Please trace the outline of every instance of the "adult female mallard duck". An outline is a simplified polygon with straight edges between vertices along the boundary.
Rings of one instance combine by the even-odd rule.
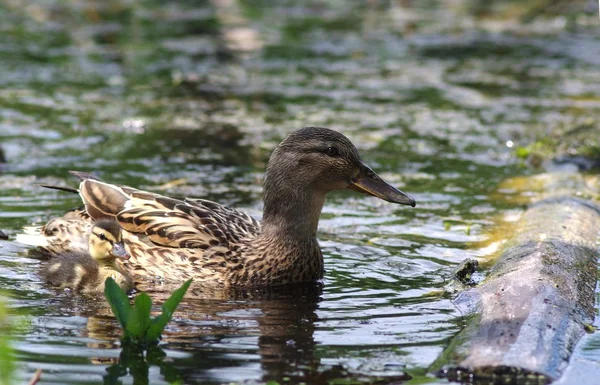
[[[94,220],[105,218],[116,219],[122,229],[125,248],[131,258],[125,265],[136,281],[155,280],[174,283],[193,278],[196,283],[229,286],[252,286],[273,285],[318,280],[324,275],[323,258],[316,236],[319,218],[327,192],[349,188],[390,202],[415,206],[414,199],[385,182],[361,161],[357,150],[348,138],[338,132],[326,128],[308,127],[289,134],[273,152],[268,162],[264,184],[264,207],[262,223],[244,213],[207,200],[195,199],[176,199],[127,187],[104,183],[87,174],[74,172],[82,181],[78,191],[84,202],[87,214]]]
[[[58,255],[51,259],[47,264],[43,265],[40,274],[46,282],[58,287],[68,288],[87,293],[103,292],[105,280],[109,277],[113,278],[122,289],[127,290],[133,286],[130,274],[117,264],[117,258],[128,259],[129,257],[122,244],[121,229],[117,222],[113,219],[99,219],[94,224],[89,235],[89,252],[73,251]]]

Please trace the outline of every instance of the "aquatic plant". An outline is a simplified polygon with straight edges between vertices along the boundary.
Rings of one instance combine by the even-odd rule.
[[[108,278],[105,283],[105,290],[104,292],[114,314],[122,328],[124,333],[123,338],[123,342],[143,347],[151,346],[157,344],[167,323],[171,320],[172,316],[191,284],[192,280],[187,281],[169,297],[162,306],[162,313],[154,318],[151,317],[152,301],[148,294],[142,293],[135,298],[134,305],[132,308],[127,295],[112,278]]]
[[[4,301],[0,297],[0,385],[9,385],[14,383],[14,374],[16,367],[14,352],[11,343],[10,338],[12,328],[9,320],[7,308]]]

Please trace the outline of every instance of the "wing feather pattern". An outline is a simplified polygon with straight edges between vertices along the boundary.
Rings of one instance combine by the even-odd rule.
[[[244,213],[221,205],[211,201],[196,199],[176,199],[123,186],[111,185],[97,180],[87,179],[81,183],[80,192],[88,212],[94,219],[106,217],[116,217],[122,228],[130,233],[143,234],[155,245],[183,249],[200,249],[205,250],[217,247],[226,247],[260,231],[260,225],[255,219]]]
[[[118,186],[112,185],[97,180],[87,179],[80,184],[79,192],[88,213],[93,219],[110,218],[115,217],[117,213],[123,210],[128,199],[128,195]]]

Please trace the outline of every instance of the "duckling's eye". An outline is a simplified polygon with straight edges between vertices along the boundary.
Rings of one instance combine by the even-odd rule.
[[[98,234],[99,239],[103,241],[106,241],[107,240],[106,236],[102,233]]]
[[[328,147],[325,151],[326,154],[332,157],[334,157],[338,155],[339,153],[337,148],[335,147]]]

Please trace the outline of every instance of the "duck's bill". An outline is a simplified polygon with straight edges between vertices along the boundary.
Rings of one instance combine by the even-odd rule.
[[[405,193],[392,186],[383,180],[373,171],[367,166],[363,164],[360,173],[356,178],[352,179],[348,188],[356,191],[374,196],[389,202],[412,206],[415,207],[416,203],[414,199]]]
[[[127,253],[122,242],[114,242],[112,250],[112,254],[117,257],[122,259],[127,260],[130,258],[129,254]]]

